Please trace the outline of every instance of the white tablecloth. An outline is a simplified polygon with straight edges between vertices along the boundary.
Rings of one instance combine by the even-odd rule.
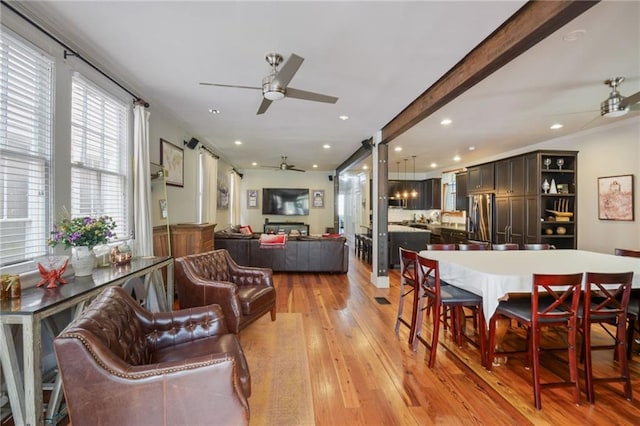
[[[419,255],[439,261],[440,279],[483,297],[483,307],[487,323],[498,306],[499,300],[504,298],[510,293],[532,293],[533,273],[546,274],[562,274],[594,272],[610,273],[634,271],[633,288],[640,288],[640,259],[578,250],[549,250],[529,251],[525,250],[499,251],[420,251]]]

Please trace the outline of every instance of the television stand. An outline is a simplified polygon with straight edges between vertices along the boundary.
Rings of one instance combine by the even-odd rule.
[[[275,234],[284,233],[288,235],[295,229],[300,235],[309,235],[309,225],[302,222],[270,222],[264,224],[264,233],[269,234]]]

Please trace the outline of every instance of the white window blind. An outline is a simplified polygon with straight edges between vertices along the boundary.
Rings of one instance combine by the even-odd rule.
[[[94,84],[76,74],[72,79],[71,155],[72,172],[71,181],[71,214],[75,217],[86,216],[97,217],[105,215],[112,217],[117,226],[115,230],[118,239],[127,239],[130,235],[128,186],[130,182],[128,139],[128,108],[121,101],[101,90]]]
[[[0,26],[0,267],[30,260],[47,253],[47,239],[49,235],[50,176],[53,106],[53,60]]]

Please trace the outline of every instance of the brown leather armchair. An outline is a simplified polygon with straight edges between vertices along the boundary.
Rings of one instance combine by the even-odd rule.
[[[160,425],[176,425],[249,424],[249,408],[247,400],[251,391],[250,377],[247,363],[236,335],[229,333],[220,307],[215,305],[172,312],[150,313],[140,306],[121,287],[109,287],[53,341],[70,419],[72,424],[131,425],[149,424]]]
[[[175,270],[175,279],[177,286],[178,298],[181,308],[185,308],[214,304],[221,305],[229,330],[233,333],[237,333],[258,318],[270,311],[272,322],[276,317],[276,296],[272,278],[272,270],[267,268],[247,267],[238,265],[231,257],[227,250],[221,249],[204,253],[186,256],[176,259]]]

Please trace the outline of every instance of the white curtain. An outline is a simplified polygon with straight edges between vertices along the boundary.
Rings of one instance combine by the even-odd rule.
[[[151,219],[152,215],[151,204],[151,177],[149,153],[149,112],[141,105],[136,105],[134,109],[134,171],[133,175],[134,181],[134,218],[135,240],[134,253],[135,257],[153,256],[153,232]],[[146,298],[147,308],[153,311],[166,311],[170,310],[164,297],[158,297],[163,293],[162,276],[156,272],[152,278],[152,282],[145,295],[136,294],[137,297]]]
[[[153,256],[153,237],[151,219],[151,193],[149,147],[149,114],[141,104],[134,107],[134,218],[135,240],[136,245],[134,254],[137,256]]]
[[[198,223],[215,223],[217,212],[217,177],[218,159],[206,150],[201,148],[199,152],[198,171],[198,182],[197,219]]]
[[[240,202],[240,190],[241,178],[239,174],[232,170],[231,175],[231,192],[230,206],[231,212],[231,223],[235,225],[241,225]]]

